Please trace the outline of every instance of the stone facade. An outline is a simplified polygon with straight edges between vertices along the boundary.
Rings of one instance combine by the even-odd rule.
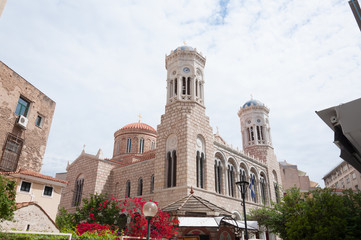
[[[19,169],[23,169],[32,170],[36,172],[40,172],[49,132],[56,103],[3,63],[0,61],[0,154],[0,171],[15,171]],[[22,112],[24,124],[20,125],[18,123],[20,115]],[[21,98],[27,106],[23,106],[23,111],[19,104]]]
[[[272,145],[268,116],[269,110],[257,100],[257,105],[244,105],[239,112],[243,139],[247,140],[247,132],[244,128],[251,116],[256,126],[263,126],[262,138],[258,139],[251,145],[244,143],[244,151],[235,149],[227,144],[218,133],[214,135],[209,118],[206,114],[204,100],[204,76],[205,58],[194,49],[188,46],[182,46],[171,52],[166,58],[167,80],[166,107],[156,131],[148,125],[140,122],[127,125],[114,133],[114,150],[112,159],[100,159],[95,156],[84,152],[72,163],[68,166],[66,179],[69,183],[63,194],[61,205],[72,211],[72,201],[77,191],[75,184],[80,175],[84,178],[84,186],[82,190],[82,198],[87,197],[93,193],[107,193],[121,199],[127,196],[136,196],[157,201],[161,208],[188,195],[191,190],[197,195],[235,214],[238,219],[242,219],[241,197],[235,183],[243,177],[250,182],[250,176],[254,177],[252,189],[256,194],[247,193],[246,204],[247,209],[256,208],[264,205],[271,206],[271,202],[279,199],[276,190],[281,184],[280,170]],[[141,137],[149,143],[156,140],[156,149],[151,149],[146,143],[144,153],[140,151],[140,142]],[[102,175],[102,183],[97,187],[99,171]],[[129,138],[133,146],[129,150]]]
[[[22,203],[17,206],[18,208],[14,213],[14,221],[4,221],[0,223],[1,229],[6,231],[13,230],[21,231],[40,232],[50,232],[59,233],[59,230],[54,222],[40,206],[34,203]]]
[[[325,185],[326,188],[346,189],[359,190],[361,186],[361,173],[359,172],[353,167],[345,161],[342,161],[338,166],[333,169],[323,177]]]

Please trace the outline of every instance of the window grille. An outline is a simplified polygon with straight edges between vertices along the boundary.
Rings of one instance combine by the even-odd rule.
[[[8,171],[12,172],[16,171],[23,144],[23,139],[20,138],[10,133],[8,133],[7,139],[4,145],[3,149],[3,153],[1,159],[0,166],[0,170],[3,171]]]

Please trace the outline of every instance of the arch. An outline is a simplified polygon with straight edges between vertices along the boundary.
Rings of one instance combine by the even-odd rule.
[[[205,150],[205,143],[204,139],[202,135],[198,135],[196,141],[196,173],[197,187],[202,188],[204,188],[204,182],[205,176],[204,178],[205,168],[205,157],[206,159]]]
[[[228,195],[232,197],[235,197],[235,181],[236,169],[234,165],[230,162],[228,160],[227,167],[227,181],[228,191]]]
[[[176,177],[177,169],[177,136],[174,134],[170,134],[172,135],[169,135],[166,141],[166,187],[171,188],[169,187],[174,187],[176,186],[177,176]]]
[[[82,198],[83,189],[84,183],[84,179],[85,179],[83,174],[81,172],[76,179],[75,181],[73,197],[72,206],[79,206],[81,202]]]
[[[136,195],[141,196],[143,195],[143,180],[144,179],[140,178],[138,180],[138,189],[137,193],[139,193]]]
[[[140,138],[139,143],[139,153],[144,153],[144,147],[145,143],[144,138]]]
[[[151,176],[150,185],[150,193],[153,194],[154,192],[154,185],[155,181],[154,174]]]
[[[127,180],[126,185],[125,197],[130,197],[131,189],[131,184],[130,180]]]
[[[242,220],[242,216],[240,212],[237,210],[233,210],[232,213],[233,219],[238,220]]]
[[[249,177],[250,177],[249,184],[250,193],[251,201],[255,202],[256,204],[258,201],[258,175],[256,169],[253,167],[251,167]]]
[[[275,170],[272,171],[273,183],[275,194],[276,202],[279,203],[280,201],[279,187],[278,178],[277,174]]]
[[[260,173],[259,183],[260,181],[259,187],[260,185],[260,195],[261,203],[265,205],[267,205],[265,204],[269,202],[268,201],[267,184],[266,175],[262,170]]]
[[[223,192],[223,169],[225,165],[223,156],[221,153],[217,152],[215,155],[214,171],[215,181],[215,191],[220,194],[224,193]]]

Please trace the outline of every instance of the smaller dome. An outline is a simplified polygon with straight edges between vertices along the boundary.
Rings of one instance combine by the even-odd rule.
[[[248,101],[241,107],[244,108],[252,106],[264,106],[264,104],[258,100],[252,99]]]
[[[174,52],[180,50],[178,51],[187,50],[191,51],[195,49],[190,46],[184,45],[182,46],[181,46],[175,49]]]
[[[156,130],[152,127],[144,123],[138,122],[134,123],[133,123],[125,125],[124,127],[119,130],[133,129],[137,129],[148,130],[153,132],[156,133]]]

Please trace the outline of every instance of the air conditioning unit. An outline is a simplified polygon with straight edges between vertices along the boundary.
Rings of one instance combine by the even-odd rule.
[[[17,120],[17,125],[20,126],[20,127],[25,129],[28,123],[28,119],[24,116],[22,115],[21,114]]]

